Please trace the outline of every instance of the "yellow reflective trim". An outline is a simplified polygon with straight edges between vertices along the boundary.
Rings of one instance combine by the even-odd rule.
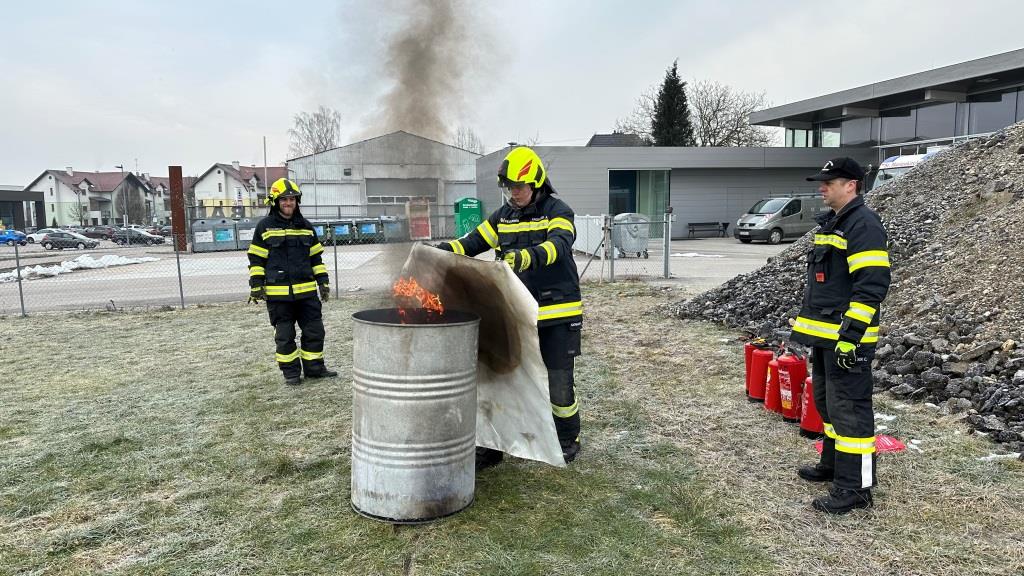
[[[851,302],[849,307],[845,314],[845,316],[862,322],[866,324],[870,324],[877,309],[857,302]]]
[[[317,284],[314,280],[313,282],[301,283],[292,285],[292,290],[294,294],[298,294],[317,290]]]
[[[839,331],[840,325],[837,324],[813,320],[798,316],[792,328],[794,332],[797,332],[833,341],[837,341],[839,337]],[[860,343],[874,343],[878,341],[878,326],[869,326],[866,330],[864,336],[861,338]]]
[[[485,221],[479,225],[478,224],[477,230],[492,249],[495,249],[499,246],[498,235],[489,221]]]
[[[568,418],[578,413],[579,405],[578,401],[576,401],[570,406],[565,407],[551,404],[552,412],[557,418]]]
[[[545,218],[536,221],[532,221],[515,223],[498,223],[498,233],[515,233],[531,231],[547,230],[549,226],[549,220]]]
[[[873,250],[856,253],[847,258],[850,273],[865,267],[890,267],[890,262],[888,253],[884,250]]]
[[[327,274],[328,272],[326,265],[321,264],[313,266],[313,275]]]
[[[287,285],[267,285],[266,288],[266,292],[268,296],[285,296],[289,295],[289,291],[290,287]]]
[[[269,253],[268,249],[258,246],[254,244],[250,244],[247,253],[263,258],[267,258]]]
[[[563,229],[567,230],[575,235],[574,225],[568,220],[560,217],[557,217],[550,220],[547,229],[550,231],[556,229]]]
[[[837,435],[835,438],[835,450],[841,452],[855,454],[870,454],[876,451],[875,444],[875,436],[863,438],[846,437]]]
[[[546,265],[550,265],[556,261],[557,256],[557,252],[554,244],[550,241],[546,241],[542,243],[541,242],[540,247],[544,249],[547,254],[547,258]]]
[[[324,359],[323,352],[313,352],[302,350],[300,347],[299,351],[300,355],[303,360],[315,360]]]
[[[275,356],[277,363],[291,363],[300,358],[300,352],[297,348],[294,352],[288,354],[284,354],[276,353]]]
[[[545,320],[568,317],[582,315],[582,301],[570,302],[539,307],[538,316],[538,320]]]
[[[465,255],[465,248],[459,240],[453,240],[450,244],[452,248],[454,253],[460,255]]]
[[[833,234],[815,234],[815,239],[814,241],[815,245],[830,245],[843,250],[847,249],[847,240],[841,236]]]
[[[824,433],[828,438],[835,439],[837,436],[832,425],[829,423],[823,423]]]
[[[311,230],[305,229],[276,229],[274,230],[268,230],[261,234],[261,236],[264,241],[272,237],[299,236],[311,236],[315,233]]]
[[[262,266],[250,266],[249,271],[251,277],[258,276],[265,276],[265,268]]]
[[[522,249],[520,252],[521,258],[520,271],[524,271],[530,268],[532,261],[532,257],[530,251],[526,249]]]
[[[321,253],[324,251],[323,245],[318,242],[311,247],[309,253],[311,257]]]

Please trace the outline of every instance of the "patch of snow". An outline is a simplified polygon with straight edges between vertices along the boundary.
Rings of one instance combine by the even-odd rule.
[[[671,257],[694,258],[725,258],[725,255],[719,255],[703,254],[695,252],[689,252],[687,253],[673,253]]]
[[[1002,460],[1007,460],[1020,458],[1021,453],[1016,452],[1012,452],[1014,453],[1002,454],[991,453],[987,456],[977,458],[978,461],[987,462]]]
[[[890,422],[896,419],[896,415],[891,415],[876,413],[874,416],[875,420],[880,420],[886,422]]]
[[[157,261],[160,259],[152,257],[132,258],[110,254],[106,254],[97,259],[89,255],[85,255],[53,265],[26,266],[6,273],[0,273],[0,283],[15,282],[20,275],[22,280],[28,280],[67,274],[80,269],[98,269]]]

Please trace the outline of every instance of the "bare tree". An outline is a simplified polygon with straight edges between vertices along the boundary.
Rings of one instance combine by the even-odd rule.
[[[288,131],[290,142],[289,154],[292,158],[320,152],[337,147],[340,136],[340,127],[341,117],[339,112],[330,108],[321,105],[315,113],[300,112],[294,116],[294,127]]]
[[[78,194],[76,194],[76,202],[70,206],[68,213],[73,220],[77,220],[80,225],[84,225],[85,220],[88,215],[88,206],[82,204]]]
[[[614,131],[619,133],[634,134],[640,137],[646,145],[653,145],[653,137],[651,131],[654,118],[659,85],[652,85],[642,92],[632,112],[625,118],[616,120]]]
[[[481,155],[485,153],[485,148],[481,140],[473,130],[466,126],[460,126],[457,130],[455,136],[454,146],[461,149],[476,153]]]
[[[769,107],[765,93],[745,92],[711,80],[701,80],[690,84],[688,91],[696,139],[699,146],[769,146],[776,137],[770,128],[755,126],[749,123],[750,113]]]

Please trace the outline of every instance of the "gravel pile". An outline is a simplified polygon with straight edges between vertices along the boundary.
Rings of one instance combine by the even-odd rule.
[[[989,137],[965,142],[940,154],[867,196],[867,204],[881,215],[889,236],[893,281],[888,297],[882,306],[881,333],[874,369],[876,388],[910,399],[935,403],[952,413],[965,412],[969,424],[1018,452],[1024,445],[1024,257],[1024,122]],[[669,306],[669,312],[680,317],[713,321],[775,339],[789,333],[787,319],[797,316],[805,280],[805,254],[812,246],[812,231],[756,271],[736,277],[720,287],[692,299]]]

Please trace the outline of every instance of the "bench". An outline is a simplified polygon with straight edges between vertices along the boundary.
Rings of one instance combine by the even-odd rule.
[[[704,232],[708,231],[713,232],[722,237],[726,236],[726,229],[729,223],[713,222],[691,222],[687,224],[689,238],[693,238],[696,232]]]

